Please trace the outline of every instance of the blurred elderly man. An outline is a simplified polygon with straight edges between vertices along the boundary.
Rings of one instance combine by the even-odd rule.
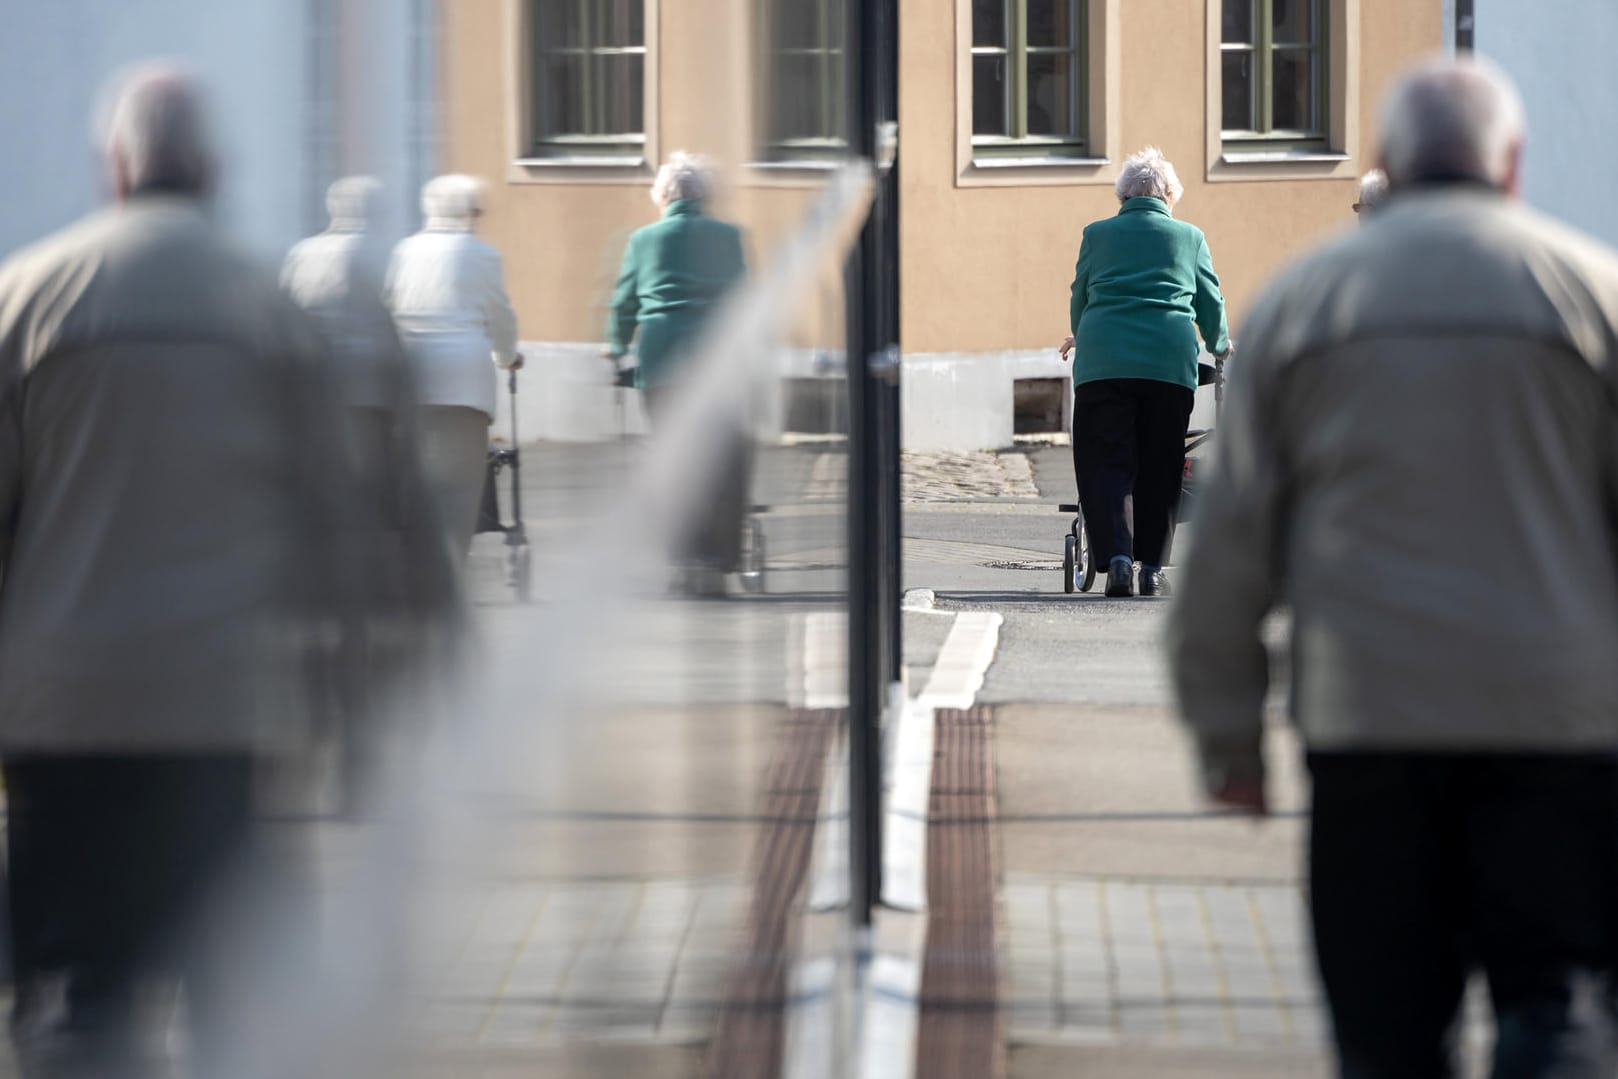
[[[1379,168],[1373,168],[1365,173],[1360,179],[1358,186],[1358,197],[1352,208],[1353,212],[1360,217],[1361,225],[1365,224],[1373,213],[1379,208],[1386,199],[1388,192],[1388,180],[1385,172]]]
[[[1187,431],[1198,380],[1199,338],[1218,357],[1230,352],[1224,302],[1203,231],[1172,216],[1184,190],[1171,163],[1156,147],[1148,147],[1126,159],[1114,189],[1120,204],[1119,213],[1085,227],[1071,287],[1070,337],[1061,348],[1064,357],[1073,350],[1075,394],[1072,443],[1077,486],[1087,535],[1098,565],[1107,567],[1106,596],[1127,597],[1135,592],[1134,567],[1138,560],[1140,595],[1168,596],[1169,588],[1164,569],[1181,492]]]
[[[154,964],[178,973],[186,989],[196,1074],[211,1076],[237,1014],[230,1006],[242,926],[221,934],[217,917],[226,893],[268,895],[269,877],[245,881],[255,763],[302,747],[314,715],[302,680],[312,667],[312,626],[329,626],[326,604],[347,579],[335,564],[339,424],[317,340],[262,267],[247,262],[219,233],[206,206],[217,167],[197,88],[178,70],[148,67],[128,80],[115,100],[106,147],[116,205],[18,254],[0,267],[0,740],[6,791],[17,991],[14,1032],[25,1075],[141,1075],[136,979]]]
[[[1471,970],[1485,973],[1498,1024],[1494,1076],[1618,1075],[1618,826],[1618,256],[1518,203],[1525,121],[1515,89],[1488,65],[1467,61],[1426,65],[1396,84],[1382,114],[1380,155],[1391,197],[1373,220],[1284,271],[1254,307],[1245,330],[1243,361],[1232,373],[1213,474],[1167,637],[1179,696],[1213,799],[1250,812],[1264,809],[1261,739],[1269,662],[1259,628],[1273,608],[1290,606],[1290,698],[1313,778],[1309,889],[1318,958],[1344,1076],[1451,1076],[1458,1009]]]
[[[414,372],[422,413],[422,442],[428,478],[451,553],[456,560],[465,559],[475,530],[487,463],[488,430],[494,419],[498,389],[495,370],[520,367],[517,317],[506,292],[500,253],[473,233],[482,214],[483,184],[471,176],[447,175],[430,180],[422,191],[423,229],[396,245],[388,271],[386,294]]]

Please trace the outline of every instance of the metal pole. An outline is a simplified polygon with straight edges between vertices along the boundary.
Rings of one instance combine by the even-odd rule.
[[[892,124],[896,120],[897,0],[846,0],[849,140],[851,152],[877,166],[875,199],[845,274],[850,416],[848,505],[849,551],[849,745],[850,877],[852,916],[856,926],[869,926],[881,893],[882,781],[880,724],[887,685],[896,678],[899,660],[896,622],[898,615],[898,451],[896,395],[898,291],[896,193]]]

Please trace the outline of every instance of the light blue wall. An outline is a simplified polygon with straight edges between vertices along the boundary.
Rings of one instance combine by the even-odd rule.
[[[1518,84],[1526,104],[1529,130],[1526,158],[1526,196],[1532,204],[1618,246],[1618,199],[1612,192],[1618,180],[1618,0],[1476,0],[1476,50],[1502,66]]]

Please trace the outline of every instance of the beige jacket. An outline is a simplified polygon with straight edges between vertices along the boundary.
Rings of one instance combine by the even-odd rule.
[[[311,718],[305,677],[330,630],[341,572],[340,400],[309,322],[278,292],[274,278],[233,252],[194,202],[151,195],[91,217],[0,265],[0,753],[251,751],[291,746]]]
[[[1199,745],[1209,787],[1260,774],[1259,733],[1268,677],[1259,624],[1279,604],[1291,608],[1291,712],[1311,750],[1553,751],[1618,749],[1618,526],[1614,513],[1618,426],[1618,256],[1508,199],[1481,189],[1448,187],[1401,194],[1371,222],[1286,270],[1255,306],[1239,339],[1212,472],[1177,585],[1166,640],[1183,714]]]

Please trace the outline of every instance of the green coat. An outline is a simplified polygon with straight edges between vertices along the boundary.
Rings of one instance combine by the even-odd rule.
[[[677,200],[668,205],[661,220],[633,232],[627,244],[612,301],[607,330],[612,354],[620,357],[628,351],[631,340],[639,333],[636,385],[642,388],[659,386],[676,376],[680,351],[701,329],[709,313],[729,288],[744,278],[746,271],[741,229],[704,215],[699,200]]]
[[[1125,201],[1116,216],[1090,224],[1084,231],[1071,294],[1071,331],[1075,339],[1074,378],[1076,384],[1107,379],[1132,378],[1171,382],[1194,390],[1197,384],[1198,331],[1211,352],[1223,353],[1229,346],[1224,303],[1203,232],[1191,224],[1174,219],[1160,199],[1139,196]]]

